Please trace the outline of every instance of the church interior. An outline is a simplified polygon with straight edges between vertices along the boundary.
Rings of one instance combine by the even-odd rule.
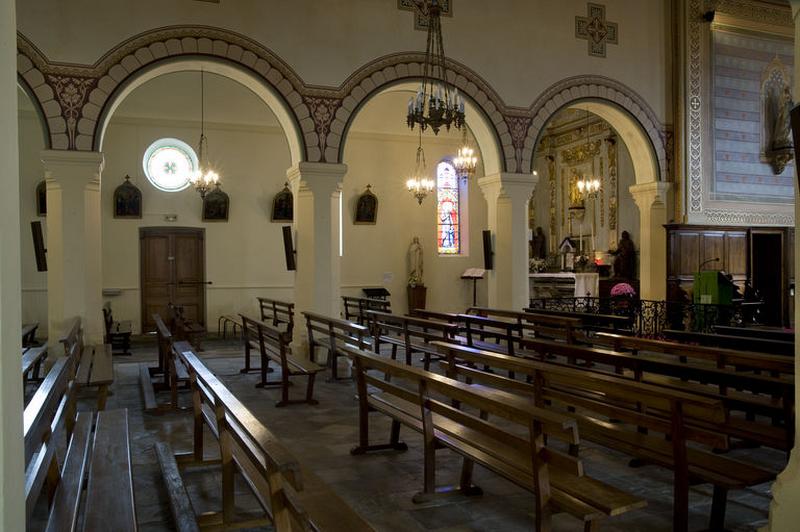
[[[800,0],[496,0],[270,0],[0,1],[0,174],[5,188],[0,200],[0,531],[338,530],[735,531],[791,532],[800,520],[800,457],[795,445],[797,389],[795,279],[800,95]]]

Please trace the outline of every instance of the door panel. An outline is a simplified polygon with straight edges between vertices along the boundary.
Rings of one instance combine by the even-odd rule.
[[[168,303],[183,306],[186,317],[205,325],[205,271],[204,230],[187,228],[141,228],[140,233],[141,249],[142,331],[150,331],[154,329],[152,314],[157,313],[166,316]]]

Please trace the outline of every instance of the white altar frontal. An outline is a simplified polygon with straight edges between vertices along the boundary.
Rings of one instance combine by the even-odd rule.
[[[599,297],[599,273],[582,273],[558,272],[556,273],[530,273],[530,299],[561,297]]]

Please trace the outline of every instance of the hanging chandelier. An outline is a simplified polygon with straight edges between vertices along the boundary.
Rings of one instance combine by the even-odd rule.
[[[422,131],[430,127],[436,135],[443,126],[449,131],[451,126],[461,130],[465,122],[464,101],[457,89],[451,90],[446,80],[446,67],[440,16],[441,16],[441,7],[438,0],[423,0],[416,5],[423,15],[428,15],[427,43],[421,83],[416,96],[409,99],[408,105],[407,124],[412,130],[418,125]]]
[[[435,184],[433,180],[426,177],[426,164],[424,151],[422,146],[421,131],[420,133],[419,143],[416,154],[416,162],[414,172],[411,177],[406,182],[407,189],[417,200],[420,205],[425,197],[434,190]]]
[[[220,185],[220,178],[217,172],[210,168],[207,158],[207,138],[204,131],[204,72],[201,68],[201,132],[198,147],[198,169],[190,176],[190,181],[199,195],[204,199],[207,193]]]
[[[581,177],[576,183],[576,185],[580,194],[585,197],[590,198],[597,194],[601,187],[601,183],[599,179],[593,176],[588,177]],[[586,122],[585,126],[586,138],[585,151],[588,156],[591,152],[591,148],[589,126],[589,113],[588,108],[585,111]],[[593,171],[594,174],[594,164],[593,167],[592,165]]]
[[[477,166],[478,158],[476,155],[477,151],[470,144],[467,137],[467,129],[466,125],[462,129],[463,133],[461,146],[458,151],[456,156],[452,161],[457,174],[459,177],[468,178],[474,176]]]

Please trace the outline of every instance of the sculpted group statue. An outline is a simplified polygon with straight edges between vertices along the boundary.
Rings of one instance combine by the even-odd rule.
[[[411,286],[424,285],[423,272],[423,250],[418,237],[414,236],[408,251],[409,261],[409,268],[410,270],[408,284]]]
[[[623,231],[616,251],[612,252],[615,256],[613,264],[615,278],[627,279],[632,280],[636,278],[636,250],[628,232]]]

